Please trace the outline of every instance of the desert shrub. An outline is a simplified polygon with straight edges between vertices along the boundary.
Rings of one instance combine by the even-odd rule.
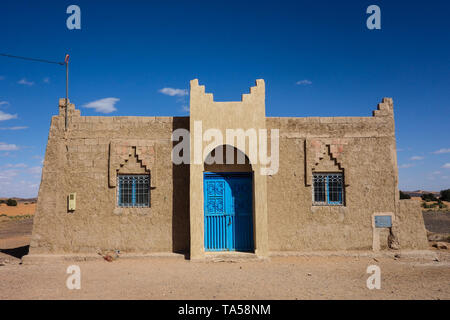
[[[17,206],[17,201],[13,199],[8,199],[6,202],[7,206]]]
[[[421,196],[422,200],[427,201],[437,201],[437,199],[434,194],[428,193],[426,194],[424,194]]]
[[[428,204],[425,202],[423,202],[422,205],[423,208],[429,209],[433,208],[439,204],[436,203]]]
[[[449,201],[450,203],[450,189],[445,189],[447,190],[441,190],[440,193],[440,200],[445,201]]]
[[[411,199],[411,196],[410,195],[405,193],[401,191],[399,191],[400,197],[400,199]]]
[[[10,219],[15,220],[22,220],[26,219],[33,218],[33,215],[17,215],[13,216],[10,216]]]

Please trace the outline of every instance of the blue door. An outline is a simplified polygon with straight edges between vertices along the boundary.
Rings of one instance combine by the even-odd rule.
[[[253,251],[254,247],[253,242],[253,202],[252,173],[204,173],[204,211],[205,215],[204,224],[205,251]]]

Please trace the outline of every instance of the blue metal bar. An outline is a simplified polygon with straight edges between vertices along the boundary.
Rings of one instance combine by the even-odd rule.
[[[121,206],[122,205],[121,196],[121,181],[119,176],[117,179],[118,195],[118,206]]]
[[[136,204],[136,177],[133,177],[132,180],[132,205],[135,206]]]

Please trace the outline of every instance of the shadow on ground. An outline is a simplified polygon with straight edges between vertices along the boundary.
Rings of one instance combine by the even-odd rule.
[[[0,249],[0,253],[3,253],[19,259],[21,259],[23,256],[28,254],[29,250],[29,245],[28,245],[20,247],[7,249]]]

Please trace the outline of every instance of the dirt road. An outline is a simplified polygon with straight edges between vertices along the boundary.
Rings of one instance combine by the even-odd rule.
[[[223,262],[197,262],[171,258],[131,259],[120,259],[109,263],[99,256],[97,260],[78,262],[60,262],[38,265],[20,265],[20,258],[27,253],[32,223],[32,219],[15,219],[5,218],[0,224],[0,299],[257,299],[450,299],[450,252],[434,250],[440,257],[438,262],[431,259],[402,257],[395,259],[386,257],[373,259],[369,257],[274,257],[267,261]],[[67,267],[72,264],[78,265],[81,270],[81,290],[70,290],[66,287]],[[378,265],[381,269],[381,289],[369,290],[366,286],[366,281],[369,276],[366,272],[368,265]]]
[[[434,233],[450,233],[450,211],[429,211],[427,212],[423,212],[424,221],[426,229]]]
[[[282,257],[272,258],[268,261],[222,262],[196,262],[171,258],[125,259],[108,262],[100,258],[94,261],[74,262],[63,262],[47,265],[7,265],[0,267],[0,299],[450,299],[450,254],[441,254],[440,262],[418,259],[405,259],[357,257]],[[66,268],[72,264],[79,265],[81,272],[81,290],[69,290],[66,286]],[[368,265],[378,265],[381,269],[381,290],[366,288],[366,281],[369,276],[366,272]]]
[[[24,255],[28,253],[28,247],[30,240],[32,230],[33,222],[33,218],[19,219],[11,219],[7,217],[0,217],[0,263],[5,259],[10,260],[16,258],[20,258]]]

